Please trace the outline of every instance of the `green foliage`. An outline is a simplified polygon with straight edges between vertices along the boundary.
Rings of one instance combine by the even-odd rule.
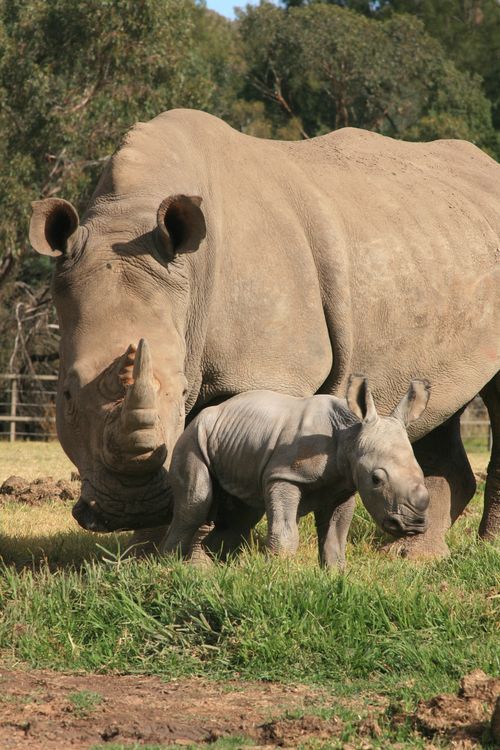
[[[224,114],[225,106],[219,99],[220,87],[231,68],[227,61],[232,31],[229,24],[215,15],[209,15],[192,0],[33,0],[3,0],[0,6],[0,31],[2,53],[0,60],[0,98],[2,102],[0,155],[5,176],[0,185],[4,217],[0,231],[0,245],[18,250],[26,246],[26,228],[30,200],[59,193],[64,184],[64,196],[80,206],[85,205],[105,159],[115,150],[124,131],[136,121],[149,119],[166,109],[180,106],[207,109]]]
[[[496,129],[500,127],[500,4],[495,0],[439,0],[387,0],[382,6],[382,11],[403,12],[415,14],[422,20],[429,33],[440,41],[450,59],[455,62],[459,69],[474,74],[480,75],[484,83],[483,89],[492,104]]]
[[[249,81],[255,95],[260,95],[266,103],[266,111],[275,135],[281,137],[286,124],[293,122],[296,133],[313,136],[347,125],[376,130],[397,137],[419,138],[464,137],[484,147],[495,148],[495,139],[491,121],[490,104],[481,91],[479,78],[461,72],[447,59],[441,46],[425,30],[421,21],[406,15],[393,15],[380,22],[334,4],[314,3],[284,11],[267,2],[240,14],[240,30],[245,47]]]

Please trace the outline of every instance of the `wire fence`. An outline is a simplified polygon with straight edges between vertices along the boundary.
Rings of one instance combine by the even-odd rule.
[[[56,439],[55,418],[55,405],[57,376],[51,375],[24,375],[0,373],[0,439],[7,440],[14,442],[18,440],[49,440]]]
[[[0,373],[0,440],[8,440],[12,442],[19,440],[56,440],[55,417],[55,406],[57,375],[21,375]],[[491,446],[491,431],[487,411],[481,399],[477,396],[464,412],[461,419],[461,430],[464,443],[468,450],[489,450]]]

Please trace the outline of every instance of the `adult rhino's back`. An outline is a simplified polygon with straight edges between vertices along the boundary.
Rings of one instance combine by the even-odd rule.
[[[495,375],[500,365],[500,165],[468,142],[442,141],[420,144],[400,142],[369,132],[347,129],[290,148],[292,158],[303,167],[310,198],[306,210],[316,218],[310,241],[324,286],[330,292],[324,308],[330,314],[337,341],[335,388],[344,381],[349,370],[364,369],[369,372],[380,403],[389,407],[406,380],[417,375],[429,377],[435,385],[432,402],[417,434],[447,418],[471,398]]]

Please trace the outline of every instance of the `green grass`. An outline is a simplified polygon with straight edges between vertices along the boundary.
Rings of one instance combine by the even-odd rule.
[[[0,581],[0,649],[4,665],[22,662],[35,667],[156,673],[168,678],[195,675],[223,678],[238,676],[247,679],[298,681],[336,685],[349,692],[368,684],[385,693],[413,697],[455,688],[459,677],[477,666],[494,675],[498,670],[498,574],[500,557],[495,547],[466,538],[456,542],[453,556],[443,561],[416,565],[387,558],[361,544],[350,553],[348,571],[343,576],[319,570],[312,560],[304,562],[273,560],[251,551],[226,565],[216,564],[206,572],[178,562],[119,560],[108,563],[84,562],[79,569],[69,568],[53,572],[44,564],[37,570],[2,567]]]
[[[76,715],[81,718],[87,717],[97,706],[101,704],[103,699],[101,695],[93,691],[84,690],[73,692],[68,694],[68,700],[71,704]]]
[[[42,477],[53,476],[58,479],[70,479],[71,473],[75,468],[63,451],[59,442],[55,440],[50,442],[30,441],[19,441],[12,443],[0,441],[0,485],[9,475],[18,475],[30,480]]]

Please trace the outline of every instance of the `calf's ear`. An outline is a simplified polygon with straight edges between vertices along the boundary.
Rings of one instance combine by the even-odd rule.
[[[428,380],[415,379],[411,381],[409,389],[390,416],[397,418],[406,426],[420,417],[426,408],[429,400],[431,387]]]
[[[157,214],[157,229],[156,236],[158,248],[164,258],[168,261],[178,254],[195,252],[206,235],[206,225],[204,216],[201,208],[202,198],[198,196],[175,195],[167,197],[160,205]]]
[[[32,215],[30,223],[29,234],[30,243],[38,253],[54,257],[60,256],[66,253],[68,240],[78,228],[79,222],[77,211],[68,201],[58,198],[43,199],[32,203]]]
[[[358,374],[351,374],[348,382],[346,398],[349,409],[353,412],[358,419],[363,422],[368,422],[373,421],[377,418],[377,414],[374,402],[369,388],[367,379],[364,375]]]

